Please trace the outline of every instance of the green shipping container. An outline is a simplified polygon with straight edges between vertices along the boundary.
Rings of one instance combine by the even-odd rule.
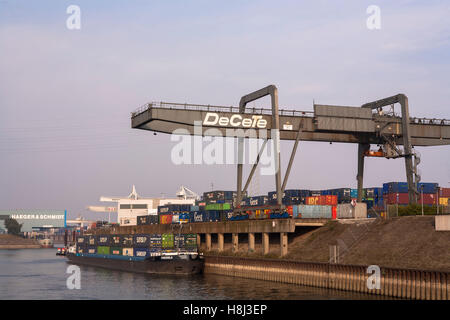
[[[173,248],[174,246],[174,235],[172,234],[162,234],[162,248]]]
[[[227,203],[216,203],[214,204],[208,204],[205,206],[205,210],[213,210],[217,211],[224,210],[230,210],[231,208],[231,204]]]
[[[185,234],[185,246],[188,247],[192,248],[193,247],[197,247],[197,235],[195,234]]]
[[[115,255],[122,255],[122,248],[118,247],[111,247],[110,252],[110,254]]]
[[[109,255],[110,253],[110,247],[106,246],[98,246],[97,249],[97,254],[105,255]]]

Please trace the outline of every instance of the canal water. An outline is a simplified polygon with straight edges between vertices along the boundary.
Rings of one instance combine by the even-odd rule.
[[[159,276],[116,271],[99,268],[80,266],[81,276],[81,289],[67,289],[67,279],[72,274],[66,273],[69,266],[65,257],[59,257],[55,255],[56,249],[22,249],[20,250],[0,250],[0,300],[11,299],[114,299],[187,300],[202,299],[219,300],[242,299],[306,300],[369,299],[381,299],[377,296],[353,293],[287,284],[214,275],[182,276]]]

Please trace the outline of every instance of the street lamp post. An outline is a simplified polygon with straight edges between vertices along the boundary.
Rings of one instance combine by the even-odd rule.
[[[421,200],[422,212],[422,216],[424,215],[423,200],[423,187],[424,187],[422,184],[421,189]]]

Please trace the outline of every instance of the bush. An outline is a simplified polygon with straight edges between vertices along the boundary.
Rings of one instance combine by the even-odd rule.
[[[398,216],[407,216],[422,215],[422,205],[420,204],[410,204],[412,205],[403,206],[399,206],[398,209]],[[437,210],[437,206],[432,206],[424,205],[423,208],[424,215],[436,215]],[[442,209],[438,211],[442,212]]]

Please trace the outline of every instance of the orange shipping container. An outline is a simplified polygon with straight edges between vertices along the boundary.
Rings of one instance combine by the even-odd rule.
[[[337,204],[337,196],[335,195],[320,195],[322,196],[317,196],[307,197],[306,200],[306,204],[309,205],[327,205],[336,206]]]
[[[337,219],[337,208],[336,206],[332,206],[332,219]]]

